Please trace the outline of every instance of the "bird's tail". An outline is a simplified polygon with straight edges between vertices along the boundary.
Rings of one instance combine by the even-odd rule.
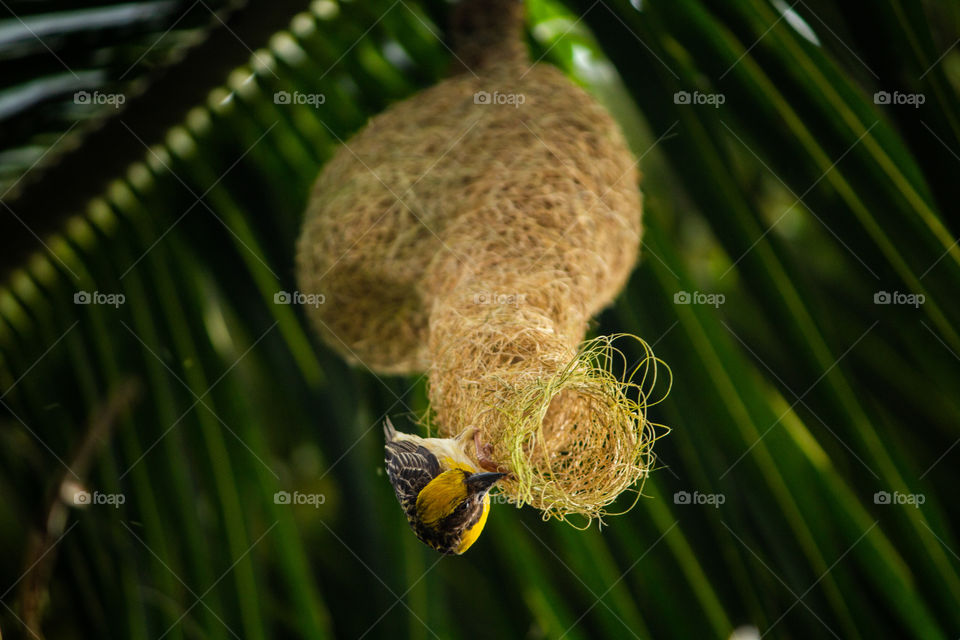
[[[397,438],[397,433],[388,416],[384,424],[384,431],[386,442],[392,442]]]
[[[523,36],[525,14],[523,0],[461,0],[453,9],[450,22],[450,34],[456,58],[455,63],[457,71],[478,73],[498,64],[508,62],[524,62],[530,59]]]

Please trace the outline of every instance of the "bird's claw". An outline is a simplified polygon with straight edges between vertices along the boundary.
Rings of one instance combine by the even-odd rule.
[[[509,470],[502,466],[497,464],[493,459],[493,445],[490,443],[481,443],[480,435],[480,431],[478,428],[474,433],[474,441],[477,460],[481,468],[487,471],[492,472],[508,473]]]

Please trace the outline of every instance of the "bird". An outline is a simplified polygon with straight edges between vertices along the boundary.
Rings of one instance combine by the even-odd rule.
[[[491,471],[483,469],[491,466],[486,454],[488,450],[481,447],[478,440],[479,432],[474,428],[467,428],[454,438],[425,438],[397,431],[388,417],[384,422],[386,472],[409,523],[417,538],[443,555],[461,555],[479,538],[486,523],[490,507],[489,492],[497,482],[509,474],[497,470]],[[466,453],[472,439],[476,447],[476,462]]]

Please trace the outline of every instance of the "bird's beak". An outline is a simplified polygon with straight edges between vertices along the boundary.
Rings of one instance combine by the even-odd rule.
[[[482,492],[488,489],[499,480],[507,475],[506,473],[494,472],[482,472],[473,474],[466,479],[466,483],[469,489],[474,492]]]

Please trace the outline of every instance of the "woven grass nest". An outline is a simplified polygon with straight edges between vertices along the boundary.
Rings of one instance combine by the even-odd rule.
[[[492,449],[492,459],[511,475],[499,484],[508,501],[535,506],[547,517],[585,516],[588,520],[609,514],[606,509],[625,490],[638,494],[654,460],[652,444],[664,430],[645,417],[660,362],[643,341],[632,336],[603,337],[584,342],[588,320],[612,301],[624,285],[636,261],[641,234],[641,203],[636,162],[615,122],[603,108],[554,67],[530,63],[520,37],[521,5],[508,1],[492,11],[458,14],[453,30],[461,72],[386,110],[342,146],[321,172],[311,196],[296,258],[300,291],[324,293],[325,305],[305,308],[323,339],[347,360],[390,375],[428,372],[431,413],[423,419],[448,438],[475,426]],[[614,341],[636,339],[646,356],[631,366]]]

